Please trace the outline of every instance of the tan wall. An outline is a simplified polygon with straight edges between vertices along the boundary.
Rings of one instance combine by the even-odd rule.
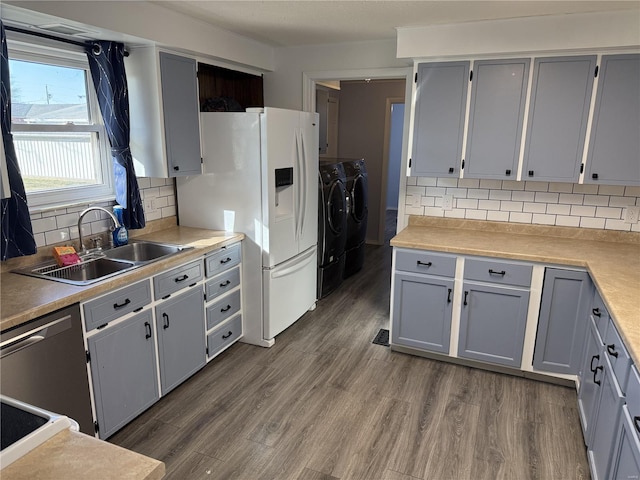
[[[405,92],[405,79],[400,80],[374,80],[368,83],[360,81],[341,82],[339,118],[338,152],[340,157],[355,158],[365,158],[368,175],[369,195],[369,214],[366,240],[369,244],[378,242],[381,195],[383,180],[387,181],[383,169],[386,103],[386,98],[404,98]]]

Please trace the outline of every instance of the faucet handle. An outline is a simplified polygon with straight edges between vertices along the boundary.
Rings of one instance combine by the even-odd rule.
[[[99,236],[92,238],[93,246],[93,248],[102,248],[102,238]]]

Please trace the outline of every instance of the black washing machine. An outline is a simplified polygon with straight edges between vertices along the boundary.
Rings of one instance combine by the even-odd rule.
[[[342,164],[338,163],[321,162],[319,169],[318,229],[318,270],[317,295],[319,299],[325,297],[335,290],[342,282],[345,263],[345,247],[347,239],[347,220],[346,177]]]
[[[347,221],[347,236],[345,258],[344,278],[351,276],[362,268],[364,261],[365,240],[366,236],[368,215],[368,179],[364,159],[356,160],[343,160],[342,163],[346,177],[346,183],[348,210]]]

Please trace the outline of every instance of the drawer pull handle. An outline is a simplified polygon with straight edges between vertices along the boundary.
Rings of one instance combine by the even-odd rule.
[[[619,352],[615,351],[615,344],[609,344],[611,345],[607,345],[607,350],[608,354],[616,358],[617,358],[619,354],[617,353]]]
[[[502,270],[503,271],[495,271],[492,269],[490,269],[488,270],[489,274],[493,274],[503,276],[506,274],[506,271]]]
[[[220,287],[224,287],[228,286],[231,282],[230,280],[226,280],[224,283],[220,283],[219,285]]]
[[[113,308],[116,309],[122,308],[130,304],[131,302],[129,298],[128,298],[121,304],[115,303],[113,304]]]
[[[595,373],[595,369],[593,365],[593,361],[595,360],[599,360],[599,355],[594,355],[591,360],[590,369],[591,372],[594,373]]]
[[[164,320],[163,329],[165,329],[165,330],[169,328],[169,317],[167,313],[163,313],[162,316]]]
[[[232,331],[229,331],[226,335],[222,335],[222,339],[226,339],[230,337],[232,335]]]
[[[638,433],[640,433],[640,416],[635,416],[633,419],[635,428]]]
[[[223,313],[229,311],[231,309],[231,305],[227,305],[225,308],[221,308],[221,313]]]
[[[467,300],[468,294],[470,292],[466,291],[464,293],[464,300],[463,305],[465,306],[469,305],[468,304]]]
[[[225,264],[231,261],[232,259],[229,257],[225,258],[227,259],[221,260],[220,261],[221,264]]]
[[[599,309],[600,308],[596,308],[592,309],[592,314],[597,317],[601,317],[601,313]]]
[[[150,339],[152,335],[151,330],[151,326],[149,322],[144,322],[145,329],[146,333],[145,335],[145,339]]]
[[[593,373],[593,383],[599,386],[601,385],[601,381],[596,379],[597,374],[598,370],[603,370],[604,367],[603,366],[600,366],[596,367]]]
[[[432,262],[425,262],[427,263],[418,260],[417,262],[417,266],[424,266],[428,267],[432,266]]]
[[[189,278],[187,274],[182,275],[184,276],[178,277],[174,279],[176,283],[182,282],[188,279]]]
[[[448,290],[447,303],[451,303],[451,297],[452,289],[449,288]]]

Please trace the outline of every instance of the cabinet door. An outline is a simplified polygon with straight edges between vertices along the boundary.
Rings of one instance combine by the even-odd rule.
[[[631,185],[640,185],[640,115],[640,54],[602,56],[595,107],[592,123],[587,160],[587,174],[584,179],[585,183],[593,183]]]
[[[196,63],[194,59],[182,57],[164,52],[160,52],[159,57],[161,77],[163,113],[168,172],[170,177],[201,174],[200,138],[199,133],[199,103],[197,87],[197,78]]]
[[[622,408],[622,412],[619,429],[616,436],[617,438],[615,453],[612,459],[612,463],[610,473],[610,478],[615,479],[635,479],[640,478],[640,417],[631,417],[627,404]]]
[[[523,179],[546,181],[578,183],[585,141],[587,124],[593,87],[596,56],[581,56],[579,57],[562,57],[540,58],[535,59],[528,119],[523,167]]]
[[[469,73],[469,62],[445,62],[443,63],[426,63],[418,65],[414,124],[413,149],[411,171],[412,176],[458,177],[461,158]]]
[[[204,300],[202,286],[197,286],[189,291],[170,299],[156,307],[156,320],[158,335],[158,344],[160,359],[160,372],[162,391],[163,395],[175,387],[202,367],[206,362],[204,322]]]
[[[594,429],[588,451],[588,457],[593,479],[598,480],[611,478],[608,473],[612,458],[615,440],[615,435],[618,429],[624,397],[613,374],[612,366],[605,355],[602,375],[596,380],[600,382],[601,392],[600,398],[597,408],[597,414],[594,421]]]
[[[505,179],[516,179],[521,143],[521,138],[529,71],[530,59],[510,59],[508,60],[490,60],[474,62],[472,88],[465,159],[464,176],[470,178]]]
[[[452,316],[453,280],[405,273],[396,273],[393,296],[394,302],[392,325],[392,343],[436,352],[449,353],[451,321]]]
[[[156,364],[156,353],[152,327],[152,312],[148,310],[135,316],[120,324],[105,329],[88,338],[88,344],[97,418],[99,423],[99,436],[103,439],[108,437],[154,403],[159,397]]]
[[[569,374],[577,374],[582,360],[582,354],[586,329],[589,319],[589,310],[593,293],[593,286],[587,272],[571,271],[547,268],[545,274],[533,362],[534,368],[544,371]]]
[[[463,301],[461,313],[458,355],[465,358],[480,360],[496,364],[519,367],[521,363],[529,296],[529,291],[523,289],[477,284],[470,282],[464,282]]]
[[[583,356],[582,374],[580,381],[578,396],[578,408],[586,446],[589,446],[593,430],[594,429],[592,419],[594,415],[595,407],[599,399],[600,391],[599,386],[600,382],[599,378],[603,369],[602,363],[603,355],[603,344],[594,321],[590,320],[587,330],[585,346]]]

